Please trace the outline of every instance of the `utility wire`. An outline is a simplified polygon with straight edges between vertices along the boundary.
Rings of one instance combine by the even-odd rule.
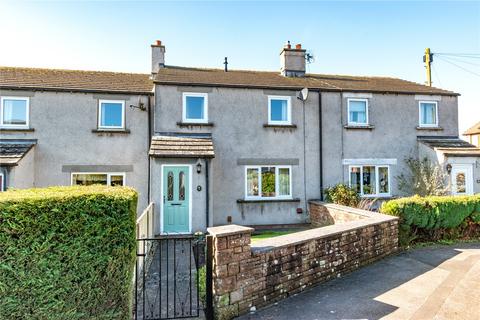
[[[436,79],[437,77],[438,82],[440,85],[440,87],[443,87],[443,85],[437,72],[436,68],[433,67],[433,65],[432,65],[432,69],[434,72]]]
[[[444,56],[441,58],[446,59],[447,59],[451,61],[456,62],[467,64],[474,66],[479,66],[480,68],[480,64],[476,63],[475,63],[468,61],[461,60],[461,58],[455,57],[446,57]]]
[[[466,58],[480,59],[480,54],[462,54],[444,53],[433,53],[434,55],[449,56],[457,57]]]
[[[437,57],[442,60],[443,60],[443,61],[455,66],[458,68],[459,68],[469,73],[477,76],[480,77],[480,73],[477,73],[463,67],[453,62],[443,58],[444,57]]]

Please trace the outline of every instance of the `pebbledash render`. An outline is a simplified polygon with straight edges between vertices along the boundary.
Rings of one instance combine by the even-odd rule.
[[[406,170],[404,159],[410,156],[427,156],[449,171],[452,194],[469,194],[480,190],[475,162],[480,154],[479,149],[459,139],[457,93],[394,78],[306,74],[306,52],[299,44],[293,47],[288,44],[280,51],[280,70],[270,72],[176,67],[165,65],[165,46],[158,40],[152,47],[152,74],[135,74],[0,67],[0,97],[2,101],[0,169],[2,189],[36,186],[97,183],[131,185],[140,192],[139,213],[150,201],[155,204],[155,234],[192,233],[216,225],[233,224],[255,226],[309,223],[308,201],[321,198],[324,188],[343,182],[352,185],[363,197],[386,198],[400,195],[395,178]]]

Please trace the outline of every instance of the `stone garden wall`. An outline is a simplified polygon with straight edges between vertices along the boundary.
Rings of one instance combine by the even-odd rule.
[[[362,218],[357,217],[345,223],[331,225],[263,240],[252,245],[250,239],[254,229],[235,225],[214,227],[207,229],[213,237],[213,282],[215,319],[229,319],[283,299],[317,284],[343,275],[356,269],[361,266],[375,261],[396,251],[398,240],[398,222],[397,218],[376,213],[354,209],[353,215],[360,214]],[[316,205],[322,206],[321,202]],[[342,208],[348,211],[347,207]]]

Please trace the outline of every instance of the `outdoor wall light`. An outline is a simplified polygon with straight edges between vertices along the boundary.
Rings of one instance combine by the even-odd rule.
[[[451,164],[447,164],[446,166],[446,170],[448,174],[450,174],[452,169],[452,165]]]
[[[199,175],[201,172],[201,170],[202,166],[200,162],[198,162],[196,166],[197,172]]]

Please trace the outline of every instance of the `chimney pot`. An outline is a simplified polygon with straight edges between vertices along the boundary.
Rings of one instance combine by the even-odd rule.
[[[156,44],[157,46],[161,46],[162,42],[160,40],[156,40]]]
[[[302,49],[302,45],[300,44],[296,44],[296,48],[297,50],[301,50]]]

